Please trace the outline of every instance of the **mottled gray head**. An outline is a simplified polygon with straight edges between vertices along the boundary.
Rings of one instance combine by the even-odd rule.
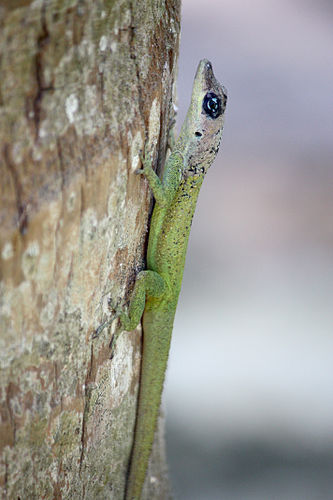
[[[194,81],[191,102],[180,136],[181,143],[184,148],[188,167],[187,169],[188,175],[193,175],[206,172],[215,158],[218,151],[222,135],[224,114],[227,98],[226,90],[217,80],[214,75],[211,63],[205,59],[200,61]]]

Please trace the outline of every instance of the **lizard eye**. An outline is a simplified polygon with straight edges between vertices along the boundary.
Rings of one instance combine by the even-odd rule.
[[[205,96],[203,100],[203,109],[210,117],[214,119],[218,118],[221,114],[222,109],[221,108],[221,100],[216,94],[212,92],[208,92]]]

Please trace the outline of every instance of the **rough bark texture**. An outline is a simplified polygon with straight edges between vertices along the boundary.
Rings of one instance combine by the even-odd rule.
[[[140,361],[140,330],[120,335],[112,360],[109,345],[112,331],[106,328],[98,339],[92,340],[94,329],[108,316],[108,300],[123,302],[127,299],[136,274],[144,265],[144,255],[151,196],[146,181],[133,173],[140,166],[139,151],[148,140],[153,146],[157,163],[163,164],[170,121],[179,37],[179,0],[154,1],[8,0],[0,3],[0,280],[1,377],[0,392],[0,445],[1,451],[0,498],[22,498],[121,499],[133,436]],[[146,482],[144,498],[166,499],[167,483],[163,476],[163,456],[156,445],[150,469],[153,476]]]

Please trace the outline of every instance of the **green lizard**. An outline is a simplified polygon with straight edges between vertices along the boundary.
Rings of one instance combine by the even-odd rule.
[[[153,441],[159,410],[174,320],[182,279],[186,253],[191,224],[200,188],[206,173],[217,154],[223,129],[223,117],[227,100],[226,91],[215,78],[211,64],[208,60],[202,60],[199,64],[194,81],[190,107],[176,144],[165,165],[162,180],[157,176],[152,167],[151,155],[146,152],[141,173],[145,176],[154,195],[155,203],[150,226],[147,255],[147,270],[140,272],[137,277],[128,310],[118,310],[116,314],[119,318],[123,329],[129,331],[133,330],[143,317],[143,352],[135,433],[126,488],[126,500],[140,499]]]

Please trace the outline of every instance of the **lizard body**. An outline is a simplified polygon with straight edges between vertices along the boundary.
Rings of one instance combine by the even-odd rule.
[[[182,279],[188,241],[192,219],[201,185],[207,171],[217,154],[222,134],[224,112],[227,98],[225,90],[216,79],[209,61],[203,59],[199,64],[194,81],[190,107],[173,151],[167,160],[161,180],[153,170],[150,155],[146,153],[141,172],[147,179],[155,199],[155,203],[150,228],[147,255],[147,269],[138,274],[128,310],[118,313],[123,328],[129,331],[135,328],[143,316],[143,351],[136,425],[126,489],[126,500],[140,499],[153,441],[159,410],[174,320]]]

